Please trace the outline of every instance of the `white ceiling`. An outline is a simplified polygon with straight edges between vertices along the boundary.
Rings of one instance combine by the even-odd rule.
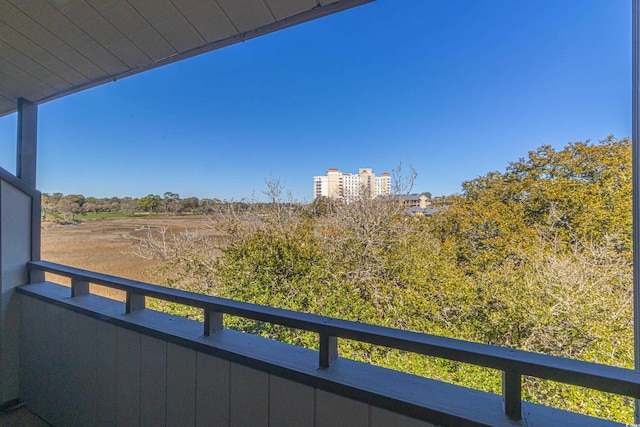
[[[372,0],[0,0],[0,116],[17,111],[17,98],[24,98],[32,102],[41,103],[183,59],[366,3]]]

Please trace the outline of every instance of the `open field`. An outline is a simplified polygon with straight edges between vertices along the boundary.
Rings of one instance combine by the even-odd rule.
[[[207,218],[200,216],[182,216],[170,217],[160,216],[158,217],[132,217],[85,219],[74,225],[60,225],[50,222],[43,223],[42,234],[42,259],[75,267],[150,283],[155,283],[160,280],[153,272],[159,265],[157,261],[146,260],[131,254],[151,230],[167,227],[173,231],[196,230],[200,232],[213,233],[206,226]],[[111,297],[123,299],[123,292],[108,289],[107,292],[99,292]],[[66,284],[65,279],[52,277],[53,281]]]

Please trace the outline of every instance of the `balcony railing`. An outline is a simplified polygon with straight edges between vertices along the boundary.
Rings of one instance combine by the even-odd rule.
[[[640,399],[640,373],[627,369],[454,339],[372,325],[247,303],[148,284],[43,261],[28,263],[31,272],[47,272],[66,277],[71,279],[70,297],[86,295],[90,292],[89,282],[126,292],[126,314],[145,309],[145,298],[150,297],[202,309],[204,314],[203,335],[209,336],[223,329],[223,316],[226,314],[317,333],[320,344],[318,367],[330,370],[333,362],[339,357],[337,343],[339,338],[357,341],[494,369],[502,371],[502,393],[505,414],[516,421],[522,417],[521,384],[523,375],[530,376],[615,394]]]

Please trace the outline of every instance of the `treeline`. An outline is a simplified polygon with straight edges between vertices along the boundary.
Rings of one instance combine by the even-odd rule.
[[[168,285],[239,300],[410,330],[631,368],[633,362],[631,165],[631,140],[610,138],[598,143],[574,142],[559,150],[545,145],[509,165],[503,172],[492,172],[463,184],[461,194],[438,201],[440,208],[432,218],[404,215],[402,205],[363,198],[354,203],[325,206],[320,209],[299,205],[298,215],[289,215],[279,201],[283,190],[277,185],[270,186],[270,213],[253,222],[231,210],[210,222],[224,238],[190,235],[188,239],[166,235],[152,235],[140,245],[140,255],[164,259]],[[500,372],[434,358],[424,357],[341,339],[340,355],[500,394]],[[527,377],[523,378],[523,399],[629,423],[633,418],[633,400]],[[316,349],[315,335],[242,319],[225,319],[227,326]],[[202,314],[164,306],[174,313],[197,317]]]
[[[43,219],[57,218],[66,219],[74,219],[78,216],[93,214],[123,214],[132,216],[138,214],[184,215],[188,214],[203,215],[212,215],[222,211],[239,213],[268,214],[274,203],[279,204],[278,209],[285,210],[290,213],[300,213],[302,209],[317,215],[323,215],[329,213],[343,202],[337,200],[333,200],[323,196],[318,198],[311,204],[307,205],[293,201],[282,201],[258,202],[254,200],[242,199],[238,201],[191,197],[182,198],[178,193],[165,192],[163,196],[152,194],[139,198],[125,197],[110,197],[106,198],[86,197],[80,194],[42,193],[41,200],[42,215]],[[412,206],[406,200],[390,197],[383,199],[387,203],[399,203],[406,208]],[[415,196],[424,195],[431,203],[431,194],[426,192]]]
[[[152,194],[139,198],[125,197],[116,197],[100,198],[75,194],[65,195],[61,193],[42,193],[42,214],[44,218],[74,218],[80,215],[95,214],[115,214],[120,213],[129,215],[144,214],[142,213],[175,215],[184,214],[209,214],[219,211],[223,206],[232,207],[236,210],[241,211],[247,210],[252,203],[244,201],[231,201],[216,199],[190,197],[182,198],[178,193],[165,192],[163,196]]]

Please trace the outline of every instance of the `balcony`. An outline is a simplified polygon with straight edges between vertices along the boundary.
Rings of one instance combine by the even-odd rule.
[[[196,294],[40,261],[40,193],[35,189],[37,105],[72,93],[361,4],[367,0],[283,1],[264,0],[237,12],[236,32],[146,63],[127,55],[136,65],[72,84],[41,84],[51,76],[41,69],[34,83],[23,69],[10,76],[11,89],[0,88],[0,114],[19,113],[16,176],[0,168],[0,404],[21,404],[54,426],[93,425],[255,425],[372,426],[495,425],[499,426],[610,425],[614,423],[521,400],[523,376],[530,376],[640,399],[640,373],[631,370],[278,309]],[[353,340],[502,371],[502,394],[491,394],[343,358],[337,349],[339,340]],[[303,348],[224,328],[224,316],[236,316],[308,331],[317,335],[318,349]],[[147,297],[191,306],[203,313],[204,323],[146,308]],[[42,48],[50,61],[97,59],[112,67],[118,48],[101,58],[99,49],[80,53],[90,42],[55,57]],[[121,302],[90,293],[90,283],[124,291],[127,300]],[[26,24],[39,21],[37,16],[25,20],[24,32],[33,31],[25,40],[46,40],[51,29]],[[277,4],[284,17],[263,16],[258,13],[266,3]],[[82,27],[90,31],[85,22],[71,22],[71,28],[58,39],[73,44],[73,37],[63,37]],[[46,272],[69,278],[71,287],[44,280]],[[640,46],[639,23],[635,22],[635,50]],[[125,44],[138,35],[120,38]],[[1,7],[16,8],[8,2],[0,2]],[[208,19],[193,19],[196,27]],[[26,63],[38,64],[38,58],[31,58]],[[17,45],[11,52],[24,51]],[[637,56],[634,70],[640,70]],[[117,41],[103,40],[104,46]],[[173,27],[171,36],[180,33]],[[636,126],[634,141],[639,140]],[[634,82],[637,95],[637,72]]]
[[[636,371],[550,356],[238,302],[124,279],[33,259],[39,242],[39,193],[0,168],[0,202],[3,303],[2,384],[3,402],[24,402],[26,408],[53,425],[325,425],[329,426],[448,425],[612,425],[616,423],[521,401],[522,376],[532,376],[640,399],[640,375]],[[344,338],[494,369],[502,372],[502,395],[495,395],[339,357],[337,343]],[[303,348],[224,328],[224,316],[236,316],[317,333],[319,350]],[[190,320],[145,308],[147,297],[182,304],[201,310],[205,322]],[[122,302],[91,294],[89,283],[124,291],[127,300]],[[46,272],[70,279],[71,287],[45,281]]]
[[[346,425],[608,425],[614,423],[520,401],[521,376],[528,375],[634,397],[640,397],[640,376],[630,370],[364,324],[250,304],[161,287],[42,261],[28,262],[30,272],[46,272],[71,279],[71,288],[45,281],[17,287],[20,310],[20,370],[21,396],[28,408],[54,425],[319,425]],[[338,357],[337,340],[350,339],[497,369],[503,372],[503,392],[501,396],[447,384]],[[318,334],[319,352],[223,328],[225,314],[311,331]],[[206,321],[202,323],[144,308],[147,296],[201,309]],[[126,302],[115,301],[89,293],[89,282],[126,292]]]
[[[23,401],[28,409],[54,425],[325,425],[329,426],[446,425],[609,425],[613,423],[520,400],[522,375],[532,376],[640,399],[640,373],[630,370],[446,338],[238,302],[124,279],[33,259],[39,242],[39,193],[0,168],[0,216],[2,223],[3,344],[2,389],[4,401]],[[502,372],[502,395],[486,393],[339,357],[337,342],[343,338],[495,369]],[[317,333],[319,350],[307,349],[224,328],[224,317],[232,315]],[[187,305],[202,311],[204,322],[190,320],[145,308],[146,297]],[[124,291],[127,300],[122,302],[91,294],[89,283]],[[45,272],[70,279],[71,287],[45,281]]]

